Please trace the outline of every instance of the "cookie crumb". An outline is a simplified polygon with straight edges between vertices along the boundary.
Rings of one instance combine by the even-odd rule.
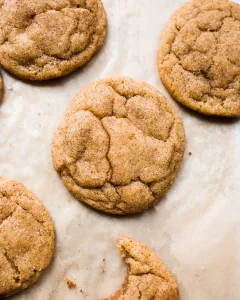
[[[104,257],[102,260],[102,264],[100,264],[100,273],[103,274],[105,273],[105,267],[104,269],[105,261],[106,261]]]
[[[73,289],[76,288],[77,284],[76,286],[76,283],[71,280],[67,277],[65,280],[65,281],[67,284],[69,289]]]
[[[192,152],[187,153],[190,155],[188,156],[192,156]]]

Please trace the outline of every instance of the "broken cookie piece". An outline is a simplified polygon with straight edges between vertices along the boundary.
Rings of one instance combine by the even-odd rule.
[[[124,282],[122,288],[109,298],[101,299],[104,300],[144,300],[148,299],[163,300],[179,300],[179,295],[178,286],[172,275],[159,258],[146,246],[134,240],[124,237],[120,237],[118,241],[118,249],[127,266],[127,274]]]

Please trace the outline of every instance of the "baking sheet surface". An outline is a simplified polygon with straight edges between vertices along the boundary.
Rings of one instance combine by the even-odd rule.
[[[174,10],[186,1],[179,0],[103,0],[108,15],[109,29],[107,41],[101,52],[84,68],[63,79],[42,83],[33,83],[23,82],[3,72],[5,91],[4,99],[0,107],[0,175],[20,181],[33,191],[49,210],[56,228],[56,253],[51,265],[35,285],[12,299],[17,300],[58,300],[93,299],[110,295],[119,287],[123,281],[126,270],[116,248],[116,240],[119,235],[125,235],[145,243],[159,255],[175,276],[179,284],[182,300],[240,300],[240,216],[240,126],[238,120],[226,120],[201,116],[182,107],[172,100],[160,81],[157,70],[156,55],[161,31]],[[102,214],[80,203],[71,196],[52,167],[51,156],[51,139],[60,119],[72,98],[79,90],[91,81],[119,74],[147,81],[161,91],[173,104],[182,116],[186,130],[187,144],[183,165],[172,189],[160,203],[145,213],[134,217],[115,217]],[[77,283],[77,288],[70,291],[64,281],[67,276]]]

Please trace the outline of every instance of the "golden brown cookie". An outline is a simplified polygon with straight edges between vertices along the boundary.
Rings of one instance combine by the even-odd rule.
[[[18,0],[0,0],[0,62],[5,69],[23,79],[36,80],[45,80],[63,76],[86,64],[100,48],[105,40],[107,23],[106,16],[101,0]]]
[[[1,73],[0,76],[0,104],[3,96],[3,81]]]
[[[159,92],[149,84],[126,77],[114,77],[89,84],[76,95],[65,114],[53,139],[53,163],[56,170],[60,174],[65,185],[73,194],[78,199],[101,211],[114,214],[132,214],[141,212],[158,202],[171,186],[179,169],[184,154],[185,138],[183,125],[179,116],[173,108]]]
[[[159,258],[146,246],[136,241],[122,236],[118,241],[119,252],[124,259],[127,266],[127,274],[122,287],[116,294],[108,298],[102,299],[103,300],[144,300],[148,299],[163,300],[179,300],[179,295],[178,286],[172,275]]]
[[[236,3],[225,0],[192,0],[181,7],[175,12],[166,27],[163,33],[158,54],[158,64],[160,76],[163,82],[173,97],[184,105],[203,114],[212,115],[233,117],[240,116],[240,45],[239,41],[240,37],[240,5]]]
[[[52,222],[48,213],[44,207],[36,197],[25,187],[19,183],[5,179],[0,178],[0,298],[8,297],[19,292],[35,283],[49,264],[53,255],[54,249],[54,228]]]

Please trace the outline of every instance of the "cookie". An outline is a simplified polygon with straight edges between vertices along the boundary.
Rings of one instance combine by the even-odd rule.
[[[0,104],[3,96],[3,80],[1,74],[0,75]]]
[[[49,264],[53,255],[54,249],[54,228],[52,222],[48,213],[44,207],[36,197],[25,187],[19,183],[5,179],[0,178],[0,280],[0,298],[7,297],[17,293],[30,286],[38,280],[44,270]]]
[[[192,0],[181,7],[174,14],[167,25],[162,35],[158,56],[158,64],[160,76],[166,87],[175,99],[184,105],[194,110],[207,115],[234,117],[240,116],[240,46],[239,42],[240,34],[240,5],[236,3],[225,0]]]
[[[23,79],[32,80],[44,80],[64,76],[87,63],[92,57],[101,47],[105,39],[107,22],[105,12],[101,0],[60,0],[56,1],[42,0],[0,0],[0,62],[5,69],[17,76]]]
[[[64,183],[77,199],[101,211],[114,214],[132,214],[144,211],[160,200],[170,188],[179,169],[183,157],[185,142],[184,128],[181,119],[175,110],[159,92],[149,84],[126,77],[114,77],[92,83],[81,90],[72,101],[59,126],[54,136],[52,151],[54,167],[61,176]]]
[[[147,299],[164,300],[179,300],[179,295],[178,286],[172,275],[159,258],[146,246],[136,241],[122,236],[118,241],[118,248],[121,255],[124,259],[127,266],[127,274],[124,282],[122,288],[109,298],[101,299],[104,300],[143,300]]]

